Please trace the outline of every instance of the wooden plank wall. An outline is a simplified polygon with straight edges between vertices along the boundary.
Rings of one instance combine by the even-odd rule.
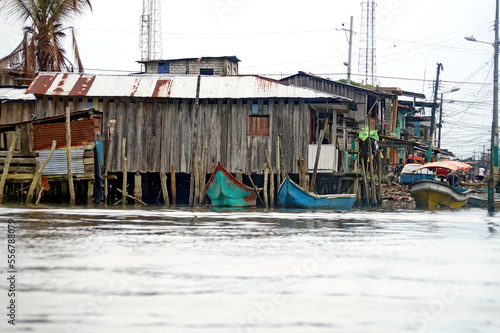
[[[275,170],[279,159],[276,153],[278,132],[283,134],[283,147],[286,171],[290,173],[298,173],[297,157],[307,157],[310,132],[310,106],[302,100],[292,99],[227,100],[200,100],[200,123],[198,127],[199,142],[197,156],[201,161],[203,148],[208,147],[207,171],[209,174],[219,160],[231,172],[239,171],[243,172],[262,173],[262,167],[265,161],[264,149],[268,151]],[[108,124],[111,119],[116,119],[110,154],[111,159],[109,172],[121,172],[121,143],[123,138],[127,138],[128,172],[169,172],[172,164],[175,163],[177,172],[190,173],[192,166],[193,128],[195,105],[194,100],[183,99],[95,98],[51,98],[43,97],[37,105],[37,113],[49,115],[63,114],[67,105],[71,111],[92,107],[103,112],[101,136],[97,136],[97,141],[103,141],[107,146],[108,136]],[[247,136],[248,120],[254,103],[259,105],[259,115],[270,116],[270,136]]]
[[[10,102],[0,103],[0,124],[8,124],[20,122],[30,120],[30,115],[35,112],[35,105],[34,101],[8,101]],[[13,132],[8,132],[6,136],[8,142],[4,142],[4,138],[0,134],[0,147],[6,147],[7,150],[9,148],[12,138]],[[21,149],[21,141],[27,133],[19,133],[21,139],[17,143],[16,151]]]

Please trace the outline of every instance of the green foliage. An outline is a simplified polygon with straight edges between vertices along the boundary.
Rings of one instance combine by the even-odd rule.
[[[369,88],[374,86],[372,85],[364,85],[362,84],[351,80],[350,84],[354,86],[360,87],[364,87]],[[343,83],[347,83],[347,79],[341,79],[337,80],[338,82]]]

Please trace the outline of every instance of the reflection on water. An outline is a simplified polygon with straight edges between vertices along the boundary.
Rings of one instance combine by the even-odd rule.
[[[500,284],[500,218],[477,208],[454,211],[365,211],[329,212],[241,210],[185,209],[86,209],[48,208],[34,209],[7,207],[0,209],[0,257],[2,261],[0,304],[7,304],[7,282],[5,278],[7,219],[15,219],[17,228],[18,284],[18,320],[15,329],[4,318],[0,323],[0,331],[71,332],[404,332],[500,332]]]

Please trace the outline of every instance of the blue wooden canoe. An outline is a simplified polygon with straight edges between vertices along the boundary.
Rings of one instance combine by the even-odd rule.
[[[281,185],[278,191],[278,203],[281,207],[288,208],[292,208],[315,209],[319,208],[328,209],[352,209],[354,205],[356,196],[355,194],[334,194],[320,195],[307,191],[287,177]]]
[[[245,185],[232,176],[219,162],[206,185],[206,193],[211,200],[213,207],[239,207],[256,206],[257,193],[255,189]]]

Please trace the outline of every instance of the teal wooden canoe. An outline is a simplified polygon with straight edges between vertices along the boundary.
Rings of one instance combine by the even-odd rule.
[[[355,194],[332,194],[320,195],[307,191],[287,177],[285,178],[278,191],[278,203],[281,207],[288,208],[319,209],[352,209],[354,205],[356,196]]]
[[[232,176],[219,162],[206,186],[206,193],[211,200],[213,207],[241,207],[256,206],[257,193],[255,189],[245,185]]]

